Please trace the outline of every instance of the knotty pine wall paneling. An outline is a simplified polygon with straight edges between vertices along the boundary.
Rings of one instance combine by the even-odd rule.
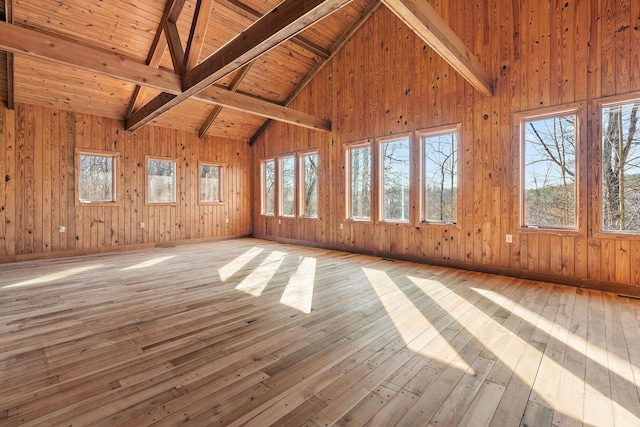
[[[311,131],[301,132],[289,125],[275,124],[254,144],[253,216],[254,232],[257,236],[375,254],[607,288],[623,292],[640,294],[640,237],[599,234],[598,219],[600,183],[599,139],[593,125],[599,113],[594,103],[598,98],[640,91],[640,3],[619,0],[560,1],[530,0],[511,2],[466,0],[429,2],[494,77],[495,97],[485,97],[473,88],[385,7],[380,7],[300,96],[293,102],[292,107],[332,119],[333,129],[330,135]],[[457,226],[429,226],[416,223],[420,208],[414,196],[411,225],[348,221],[345,217],[345,147],[347,143],[379,138],[461,122],[459,152],[461,196]],[[581,196],[577,204],[580,226],[579,232],[519,230],[519,147],[513,119],[514,113],[575,103],[584,103],[586,122],[578,151],[583,168]],[[266,218],[260,215],[259,160],[295,150],[302,146],[320,150],[320,218],[312,224],[318,232],[310,234],[309,220]],[[505,234],[513,235],[513,244],[505,243]]]
[[[15,111],[0,107],[0,212],[0,261],[74,254],[83,254],[192,240],[221,238],[251,234],[250,197],[250,166],[251,151],[246,141],[209,137],[201,141],[195,133],[147,126],[134,133],[124,131],[121,121],[22,103],[17,103]],[[118,152],[116,185],[117,201],[116,205],[81,204],[76,201],[76,152],[83,149]],[[173,158],[177,160],[177,204],[146,205],[146,155]],[[199,161],[224,165],[223,180],[223,203],[212,205],[198,204]],[[68,227],[65,233],[59,233],[59,226]]]

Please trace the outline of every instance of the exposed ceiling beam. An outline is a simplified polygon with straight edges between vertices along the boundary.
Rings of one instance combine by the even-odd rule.
[[[197,95],[198,100],[220,105],[233,110],[283,122],[310,129],[331,132],[331,121],[275,104],[215,86],[211,86]]]
[[[361,14],[349,27],[344,33],[329,49],[329,55],[326,60],[318,62],[288,96],[282,104],[284,106],[288,106],[308,84],[340,50],[353,35],[360,29],[363,24],[382,4],[377,0],[371,0],[367,5]],[[273,120],[267,120],[250,139],[250,145],[253,145],[258,138],[272,125]]]
[[[213,8],[214,0],[198,0],[195,8],[193,21],[191,27],[189,38],[187,44],[185,55],[185,63],[183,68],[185,71],[193,69],[198,64],[207,31]]]
[[[14,89],[15,87],[14,78],[15,74],[14,60],[14,56],[12,52],[7,52],[6,57],[6,77],[7,99],[6,103],[8,109],[13,110],[15,109],[15,93]],[[9,24],[13,24],[13,15],[12,0],[5,0],[4,5],[4,21]]]
[[[222,111],[223,107],[217,104],[211,112],[199,130],[199,138],[203,139],[206,135],[209,129],[220,113]],[[243,67],[239,70],[227,89],[230,91],[235,92],[250,70],[251,67],[254,62],[250,62]]]
[[[126,121],[126,129],[135,130],[153,120],[214,83],[277,46],[299,32],[309,27],[350,2],[352,0],[285,0],[280,4],[193,69],[184,74],[182,87],[183,92],[175,96],[160,95],[131,116]]]
[[[168,46],[167,37],[163,37],[165,25],[171,16],[179,16],[186,1],[187,0],[169,0],[166,7],[158,27],[147,58],[146,64],[154,68],[159,68],[161,61]],[[137,85],[132,95],[127,114],[127,117],[137,110],[142,107],[148,89],[144,86]]]
[[[426,0],[380,0],[426,43],[473,86],[486,96],[494,96],[493,78],[473,54]]]
[[[112,52],[91,47],[72,40],[38,31],[6,23],[0,22],[0,49],[37,58],[43,59],[91,72],[170,93],[181,93],[182,82],[180,76],[172,72],[161,69],[155,69],[147,65],[142,61]]]
[[[181,85],[180,76],[165,70],[152,68],[141,61],[111,52],[97,49],[60,37],[6,23],[0,21],[0,50],[7,51],[50,61],[116,79],[159,90],[171,96],[181,93]],[[330,131],[331,125],[329,121],[320,119],[311,115],[286,108],[280,105],[256,99],[249,96],[214,87],[209,88],[193,98],[214,105],[219,105],[243,112],[286,122],[309,128]]]
[[[261,13],[238,0],[217,0],[217,3],[221,4],[240,15],[253,20],[258,19],[263,16]],[[328,51],[316,44],[299,35],[295,35],[290,41],[305,49],[322,59],[326,59],[329,55]]]

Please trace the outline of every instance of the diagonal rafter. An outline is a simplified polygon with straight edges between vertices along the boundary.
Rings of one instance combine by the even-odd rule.
[[[196,6],[193,20],[186,49],[183,70],[187,71],[193,69],[198,63],[204,43],[207,30],[213,8],[214,0],[198,0]]]
[[[352,0],[286,0],[233,39],[196,67],[185,74],[183,80],[183,92],[177,95],[161,94],[126,120],[126,129],[135,130],[189,98],[263,54],[347,4]]]
[[[227,8],[248,19],[254,20],[262,17],[262,14],[256,10],[238,0],[217,0],[217,3],[223,5]],[[297,35],[291,38],[291,42],[311,52],[321,59],[327,59],[330,53],[325,49],[300,35]]]
[[[6,104],[8,109],[13,110],[15,109],[15,102],[14,79],[15,74],[14,59],[13,53],[7,51],[6,58],[6,74],[7,100]],[[13,13],[12,0],[5,0],[4,7],[4,21],[9,24],[13,24]]]
[[[473,86],[486,96],[494,96],[493,80],[489,72],[485,70],[478,60],[428,2],[423,0],[381,0],[386,6],[449,64],[455,70]]]
[[[339,39],[333,44],[329,50],[329,56],[323,61],[317,63],[289,95],[281,105],[288,106],[302,91],[308,84],[340,50],[346,43],[381,5],[380,0],[371,0],[360,15],[349,27]],[[262,125],[250,139],[250,145],[253,145],[258,138],[271,126],[274,120],[269,119]]]
[[[162,17],[152,43],[149,54],[145,63],[154,68],[158,69],[168,45],[167,38],[163,36],[166,23],[171,19],[177,20],[185,4],[186,0],[169,0]],[[127,116],[129,116],[135,111],[142,107],[147,91],[146,86],[137,85],[132,96],[129,106]]]
[[[0,21],[0,50],[6,51],[41,59],[97,74],[166,92],[168,95],[181,93],[181,77],[167,70],[151,68],[142,61],[112,52],[91,47],[66,38],[6,23]],[[275,104],[213,86],[194,96],[197,100],[214,105],[219,105],[250,114],[282,121],[304,127],[326,131],[331,131],[331,122]]]
[[[203,139],[206,135],[209,129],[223,109],[223,107],[217,104],[211,112],[199,130],[199,138]],[[230,91],[235,92],[250,70],[251,67],[254,62],[250,62],[244,66],[240,69],[227,89]]]

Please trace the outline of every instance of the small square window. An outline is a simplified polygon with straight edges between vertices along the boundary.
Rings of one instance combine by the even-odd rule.
[[[199,181],[200,191],[200,202],[205,203],[218,203],[222,201],[222,191],[221,187],[222,179],[222,167],[218,165],[202,164],[200,166],[200,177]]]
[[[78,200],[82,203],[111,203],[116,201],[115,183],[116,161],[117,154],[100,154],[79,152],[78,155]]]
[[[147,158],[147,203],[176,203],[176,161],[152,158]]]

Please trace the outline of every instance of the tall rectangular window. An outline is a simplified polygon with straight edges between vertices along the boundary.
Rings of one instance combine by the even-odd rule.
[[[300,212],[301,216],[309,218],[318,218],[318,153],[308,153],[300,156],[300,187],[301,191],[300,196],[301,203]]]
[[[348,208],[347,217],[351,219],[362,220],[369,220],[371,216],[371,148],[370,143],[349,146],[347,150],[347,168],[348,196]]]
[[[640,104],[640,100],[634,100],[622,104],[603,106],[602,111],[602,211],[602,226],[604,232],[640,232],[640,136],[637,131],[638,111]]]
[[[380,183],[381,217],[383,221],[409,222],[410,202],[410,142],[409,138],[404,138],[396,140],[386,141],[380,143],[380,156],[381,176]]]
[[[199,184],[200,192],[200,202],[205,203],[215,203],[223,201],[222,200],[221,192],[222,193],[221,185],[222,179],[222,167],[218,165],[200,164]]]
[[[275,215],[275,186],[276,182],[275,167],[275,160],[271,159],[262,162],[261,169],[261,204],[262,208],[261,210],[263,215]]]
[[[147,158],[147,203],[176,203],[176,161],[174,160],[151,158]]]
[[[280,190],[279,195],[279,214],[282,216],[286,216],[291,217],[295,216],[295,160],[294,156],[286,156],[279,159],[279,186]]]
[[[449,127],[421,134],[422,170],[422,213],[421,218],[422,222],[437,223],[448,223],[452,224],[457,222],[458,174],[457,152],[458,138],[457,127]]]
[[[557,228],[577,228],[576,205],[576,170],[577,112],[521,120],[521,176],[522,225],[526,227]]]
[[[108,154],[78,153],[78,198],[81,203],[108,203],[116,201],[115,184],[116,160],[117,154]]]

